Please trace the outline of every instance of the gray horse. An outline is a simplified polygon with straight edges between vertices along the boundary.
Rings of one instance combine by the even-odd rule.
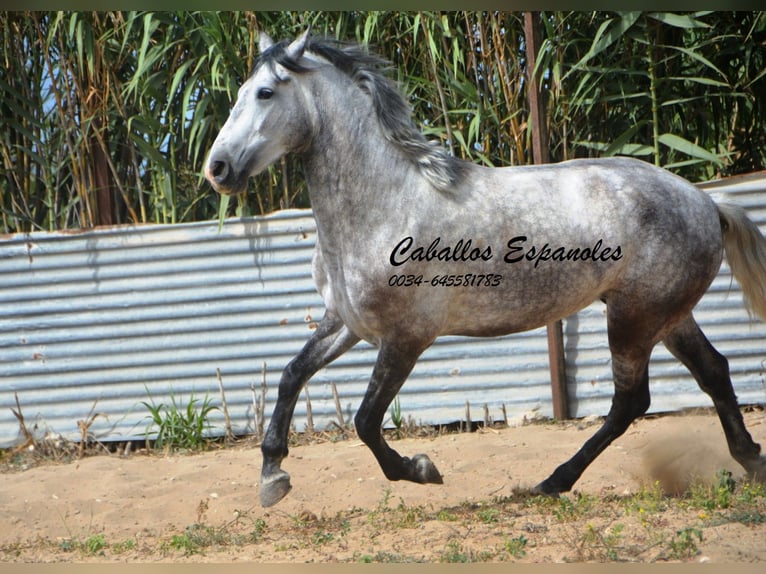
[[[286,456],[289,426],[300,391],[313,374],[363,339],[379,348],[369,387],[354,419],[358,435],[371,450],[388,479],[441,484],[442,477],[426,454],[403,458],[385,442],[380,429],[385,413],[423,351],[442,335],[493,336],[529,330],[569,315],[599,299],[605,303],[615,391],[611,408],[602,426],[576,454],[532,490],[552,496],[570,490],[588,465],[650,405],[648,366],[652,349],[660,340],[689,369],[703,390],[713,398],[732,455],[753,478],[766,481],[766,460],[746,429],[730,379],[727,360],[710,345],[691,313],[717,273],[724,253],[752,311],[766,318],[766,240],[739,207],[716,203],[689,182],[645,162],[624,158],[570,161],[554,165],[490,168],[459,161],[426,140],[413,124],[406,101],[384,73],[388,63],[358,47],[311,37],[307,31],[295,40],[275,43],[265,34],[260,35],[260,56],[209,154],[205,175],[220,194],[244,192],[248,180],[290,152],[301,157],[318,230],[313,275],[327,313],[300,353],[284,369],[272,418],[262,445],[261,503],[266,507],[280,501],[292,487],[281,463]]]

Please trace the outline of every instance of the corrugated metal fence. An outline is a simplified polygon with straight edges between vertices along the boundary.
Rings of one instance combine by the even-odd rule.
[[[142,402],[167,403],[173,398],[184,405],[192,395],[221,405],[216,370],[221,374],[235,433],[254,431],[254,395],[259,396],[263,376],[267,384],[265,415],[271,412],[281,369],[300,349],[324,311],[309,274],[316,229],[310,210],[290,210],[263,217],[226,221],[221,229],[213,222],[169,226],[159,225],[99,229],[94,231],[20,234],[0,239],[0,447],[18,440],[19,426],[11,411],[17,394],[28,425],[41,434],[51,431],[78,438],[77,422],[92,411],[102,413],[90,429],[101,440],[140,439],[146,430],[148,411]],[[502,417],[502,407],[511,419],[536,408],[543,416],[552,416],[546,333],[542,329],[495,339],[442,338],[423,355],[400,395],[403,414],[427,425],[464,420],[466,401],[470,401],[474,420],[481,420],[485,403],[495,421]],[[766,324],[750,320],[742,307],[740,291],[725,266],[696,311],[698,320],[714,344],[729,357],[737,393],[743,403],[765,403]],[[612,393],[603,304],[595,304],[563,322],[571,416],[606,413]],[[376,350],[362,343],[315,376],[309,387],[315,426],[322,428],[337,418],[331,382],[336,384],[345,421],[350,421],[365,391]],[[711,404],[685,370],[659,345],[651,365],[654,412]],[[766,175],[760,174],[706,186],[731,193],[766,231]],[[301,400],[296,411],[295,428],[304,429],[307,405]],[[217,411],[212,416],[215,434],[224,434],[223,414]]]

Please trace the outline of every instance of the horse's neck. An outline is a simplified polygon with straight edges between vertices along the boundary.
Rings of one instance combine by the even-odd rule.
[[[407,205],[409,196],[423,184],[423,179],[416,167],[391,143],[386,140],[374,116],[369,113],[361,114],[355,109],[337,114],[323,121],[324,129],[318,134],[311,148],[304,156],[304,166],[313,210],[316,218],[326,220],[328,224],[336,225],[341,220],[355,226],[377,226],[394,210],[401,209],[402,204]]]

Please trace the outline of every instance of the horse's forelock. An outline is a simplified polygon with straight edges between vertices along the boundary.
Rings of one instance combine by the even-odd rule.
[[[312,69],[300,63],[300,59],[292,57],[287,50],[289,43],[286,39],[275,43],[257,57],[254,63],[251,76],[255,74],[258,69],[264,65],[268,65],[274,73],[277,64],[292,72],[297,73],[304,73]]]

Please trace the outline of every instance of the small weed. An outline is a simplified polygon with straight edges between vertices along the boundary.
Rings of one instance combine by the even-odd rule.
[[[545,513],[551,513],[556,517],[559,522],[567,522],[574,521],[590,513],[597,505],[598,500],[594,496],[583,493],[577,493],[572,496],[562,496],[559,498],[555,498],[544,496],[534,496],[522,501],[525,508],[535,508],[538,512]]]
[[[200,450],[208,444],[204,433],[210,429],[209,417],[210,413],[219,408],[211,404],[210,398],[206,395],[202,403],[192,395],[185,407],[177,402],[175,396],[171,394],[171,403],[168,407],[163,403],[157,405],[150,396],[150,402],[141,402],[150,411],[147,417],[150,421],[147,427],[146,436],[156,435],[154,439],[154,446],[159,449],[166,448],[173,450]],[[156,426],[159,430],[151,430]]]
[[[83,541],[77,538],[66,538],[61,540],[58,545],[59,549],[65,552],[80,552],[89,555],[98,555],[103,553],[107,546],[106,540],[103,534],[91,535]]]
[[[251,541],[256,541],[260,540],[263,536],[266,529],[266,521],[260,518],[253,521],[253,527],[250,534]]]
[[[441,562],[452,563],[466,563],[471,562],[470,558],[463,550],[459,541],[455,539],[451,539],[447,544],[441,558]]]
[[[544,513],[549,513],[553,507],[559,504],[559,499],[547,496],[537,495],[533,496],[522,498],[522,507],[529,509],[534,509],[539,512]],[[513,497],[508,497],[506,498],[497,498],[497,502],[503,504],[513,502]]]
[[[523,535],[519,536],[506,541],[504,545],[505,549],[512,557],[517,558],[523,558],[526,554],[526,547],[528,543],[527,538]]]
[[[479,518],[483,523],[488,524],[497,523],[500,512],[497,508],[490,507],[479,510],[477,514]]]
[[[244,519],[248,515],[247,511],[241,511],[235,510],[235,518],[221,526],[212,526],[198,522],[188,526],[182,534],[175,535],[160,547],[163,552],[170,550],[181,551],[187,556],[200,553],[207,548],[218,546],[237,546],[245,544],[258,542],[262,539],[267,527],[265,520],[259,518],[252,521],[252,526],[248,528],[247,524],[242,524]],[[198,514],[205,509],[200,505],[198,509]]]
[[[619,560],[618,551],[621,545],[622,539],[622,532],[625,527],[621,524],[617,524],[612,527],[596,528],[592,524],[588,524],[582,539],[582,548],[589,548],[586,559],[597,559],[603,561],[615,561]]]
[[[132,539],[128,539],[121,542],[113,544],[111,547],[111,551],[116,554],[120,554],[134,550],[136,547],[136,541]]]
[[[643,520],[647,514],[651,514],[665,511],[668,507],[668,501],[659,481],[655,481],[650,488],[644,487],[635,494],[626,499],[625,503],[625,507],[628,514],[635,513],[639,514]]]
[[[690,506],[698,505],[706,516],[708,511],[718,510],[712,523],[735,522],[747,525],[766,524],[766,487],[761,484],[753,484],[746,482],[732,487],[729,483],[719,480],[718,486],[714,489],[703,490],[701,495],[695,496],[691,494]]]
[[[83,545],[83,550],[89,554],[97,554],[102,552],[106,546],[106,542],[105,538],[103,534],[97,535],[92,535],[87,538]]]
[[[453,522],[458,520],[458,516],[446,509],[438,510],[436,517],[437,520],[445,522]]]
[[[698,554],[699,550],[696,542],[702,542],[703,538],[703,534],[701,529],[692,527],[687,527],[677,531],[668,544],[669,548],[669,557],[673,559],[689,559]]]
[[[181,535],[175,535],[171,540],[171,545],[174,549],[182,551],[187,555],[194,554],[200,552],[204,549],[216,545],[226,545],[229,541],[229,537],[224,529],[197,523],[187,527],[185,532]]]
[[[567,496],[563,496],[558,499],[558,505],[553,508],[553,515],[561,522],[565,522],[574,521],[583,517],[593,509],[596,499],[592,496],[584,494],[579,494],[571,498]]]
[[[404,501],[400,499],[400,503],[397,507],[394,519],[394,525],[401,528],[415,528],[419,526],[424,516],[424,512],[423,508],[406,505]]]
[[[709,511],[724,509],[728,509],[732,504],[734,500],[734,493],[736,489],[736,482],[733,480],[731,472],[727,470],[720,470],[716,476],[716,482],[712,485],[708,485],[701,483],[696,483],[691,486],[687,494],[688,503],[689,507],[703,509]]]
[[[177,535],[173,535],[168,545],[171,548],[177,551],[183,551],[184,555],[188,556],[194,554],[198,550],[188,533]]]
[[[395,428],[397,435],[401,435],[403,420],[400,401],[398,395],[394,400],[392,404],[390,409],[391,421]]]
[[[489,551],[484,551],[476,553],[466,548],[456,539],[451,539],[447,544],[443,553],[441,554],[440,561],[447,563],[463,563],[484,562],[492,560],[494,553]]]
[[[335,537],[332,532],[329,532],[322,529],[315,531],[311,538],[312,545],[320,546],[328,543],[333,541]]]
[[[730,520],[744,525],[755,525],[766,524],[766,513],[753,510],[736,510],[730,516]]]
[[[757,503],[757,501],[766,499],[766,484],[745,482],[740,487],[739,491],[736,494],[736,502],[741,503],[750,504]]]
[[[393,509],[390,505],[391,492],[389,488],[385,490],[383,498],[377,505],[375,509],[368,513],[367,518],[367,522],[380,528],[416,528],[428,515],[422,507],[412,506],[408,506],[401,498],[397,507]]]
[[[378,551],[375,555],[365,554],[355,554],[354,560],[359,563],[407,563],[418,562],[414,559],[404,555],[383,551]]]

